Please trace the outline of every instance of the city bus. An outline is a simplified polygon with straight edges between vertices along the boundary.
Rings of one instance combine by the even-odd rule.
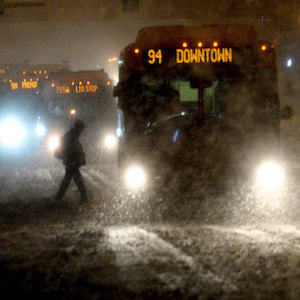
[[[42,95],[43,83],[52,71],[58,71],[67,68],[67,66],[54,64],[44,65],[33,65],[26,63],[21,64],[5,64],[0,66],[0,155],[2,160],[6,162],[11,161],[15,163],[18,160],[24,163],[24,159],[31,158],[39,155],[40,146],[43,140],[46,129],[45,127],[46,111]]]
[[[218,187],[242,174],[250,174],[255,166],[265,158],[270,161],[278,154],[280,121],[280,105],[277,89],[276,60],[274,46],[269,42],[260,40],[251,25],[232,25],[182,26],[156,26],[143,28],[139,31],[135,41],[127,46],[121,51],[119,59],[119,81],[113,92],[118,98],[118,162],[120,173],[124,175],[129,185],[135,188],[146,185],[175,186],[184,190],[197,186],[203,186],[216,191]]]
[[[45,105],[48,117],[48,127],[52,129],[48,134],[49,139],[54,140],[50,137],[62,135],[65,131],[69,129],[73,121],[77,118],[81,120],[85,123],[85,133],[82,137],[86,139],[85,144],[85,149],[88,148],[87,152],[94,155],[104,149],[104,139],[109,135],[112,141],[116,134],[116,120],[117,112],[116,102],[113,96],[113,84],[112,80],[102,68],[101,70],[73,71],[52,72],[44,84],[42,95]]]

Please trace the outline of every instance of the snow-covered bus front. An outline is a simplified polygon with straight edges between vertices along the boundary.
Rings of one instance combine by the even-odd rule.
[[[131,186],[149,185],[178,186],[183,190],[198,186],[213,190],[217,190],[231,181],[242,175],[253,175],[258,165],[264,161],[273,162],[277,158],[279,143],[279,112],[280,106],[277,91],[276,63],[274,49],[271,43],[259,40],[252,27],[247,25],[211,25],[209,26],[161,26],[144,28],[138,33],[136,41],[122,50],[119,60],[119,82],[114,91],[118,97],[119,119],[119,139],[118,160],[120,169]]]

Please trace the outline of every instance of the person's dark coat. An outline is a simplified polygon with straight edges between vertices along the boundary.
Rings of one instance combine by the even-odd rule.
[[[78,167],[82,166],[86,164],[85,154],[83,150],[82,144],[80,143],[79,138],[80,133],[79,133],[72,128],[63,138],[64,147],[64,151],[62,160],[64,165],[74,167]]]
[[[69,167],[76,167],[78,168],[86,164],[85,154],[83,150],[82,144],[80,143],[79,138],[84,128],[84,124],[80,121],[76,121],[74,125],[61,139],[61,144],[59,150],[55,154],[55,156],[63,161],[63,164]]]
[[[58,191],[55,197],[57,200],[61,200],[65,194],[68,187],[73,177],[79,189],[81,199],[81,203],[87,202],[87,193],[85,185],[82,177],[79,170],[79,167],[86,164],[85,155],[81,144],[79,138],[84,128],[84,123],[78,119],[74,124],[72,128],[62,137],[61,142],[60,148],[55,154],[56,158],[62,159],[64,166],[65,164],[66,172]]]

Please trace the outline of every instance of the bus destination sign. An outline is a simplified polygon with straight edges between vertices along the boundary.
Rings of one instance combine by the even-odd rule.
[[[171,54],[169,49],[151,49],[147,50],[147,63],[151,65],[159,64],[159,65],[163,64],[167,62],[171,59],[177,64],[190,64],[213,63],[228,63],[232,62],[232,48],[195,48],[197,49],[191,48],[179,48],[172,50]]]
[[[73,92],[74,91],[76,93],[96,93],[98,89],[98,85],[93,85],[87,84],[89,85],[77,85],[72,88],[74,89],[72,89],[68,86],[56,86],[56,93],[59,94],[68,94]]]
[[[19,82],[10,81],[10,87],[12,90],[16,90],[20,88],[23,89],[36,89],[38,86],[38,81],[22,81],[20,85]]]
[[[78,85],[80,86],[75,86],[75,92],[78,93],[93,93],[97,92],[98,86],[96,85]]]

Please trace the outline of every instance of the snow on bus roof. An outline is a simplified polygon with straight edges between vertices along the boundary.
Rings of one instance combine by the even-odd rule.
[[[209,42],[216,40],[223,40],[233,45],[237,44],[240,45],[252,45],[257,39],[256,33],[251,25],[239,24],[232,24],[230,25],[215,25],[193,26],[182,26],[178,25],[174,26],[152,26],[143,28],[139,31],[136,39],[136,43],[141,44],[145,46],[166,45],[170,46],[178,42],[178,40],[183,39],[192,41],[195,40],[203,40]]]

